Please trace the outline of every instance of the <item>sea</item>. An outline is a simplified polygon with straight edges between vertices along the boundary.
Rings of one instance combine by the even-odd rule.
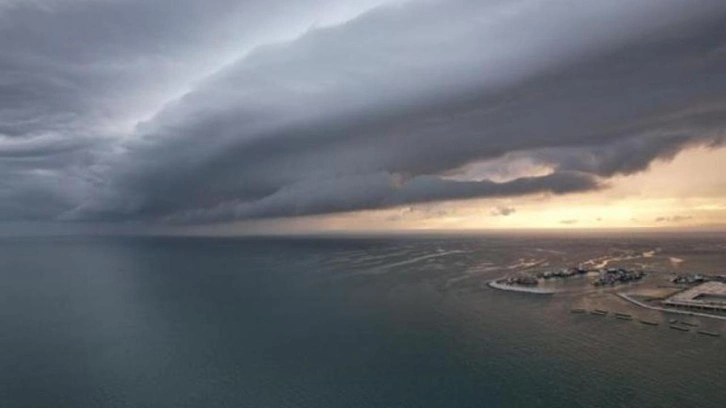
[[[669,330],[667,323],[653,326],[601,316],[571,313],[572,307],[597,298],[597,292],[585,300],[578,294],[540,295],[500,291],[486,286],[489,281],[525,268],[558,268],[580,263],[636,262],[659,273],[726,273],[726,235],[717,233],[568,235],[522,234],[355,236],[313,236],[246,238],[168,237],[25,237],[0,239],[0,408],[197,407],[683,407],[726,407],[726,338]],[[669,317],[660,312],[633,310],[634,314],[665,322]],[[703,321],[704,327],[726,334],[720,322]]]

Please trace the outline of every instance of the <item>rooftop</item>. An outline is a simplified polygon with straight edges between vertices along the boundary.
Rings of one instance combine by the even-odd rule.
[[[675,294],[666,300],[665,304],[676,306],[683,306],[721,310],[726,311],[726,283],[713,282],[707,282]]]

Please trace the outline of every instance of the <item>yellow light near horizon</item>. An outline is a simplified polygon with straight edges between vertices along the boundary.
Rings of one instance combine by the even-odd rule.
[[[648,170],[632,175],[614,177],[608,180],[609,189],[566,195],[535,195],[502,199],[479,199],[463,201],[419,204],[398,208],[244,223],[245,228],[254,227],[282,232],[333,231],[347,232],[364,231],[472,230],[561,229],[571,229],[685,227],[726,227],[726,148],[713,149],[695,148],[682,152],[671,161],[656,161]],[[517,210],[506,216],[494,214],[500,207],[509,207]],[[226,227],[232,233],[239,232],[239,224]]]
[[[397,223],[396,228],[462,229],[589,228],[690,227],[726,224],[726,149],[693,148],[682,152],[671,161],[657,161],[646,171],[632,175],[615,177],[608,180],[609,188],[597,191],[559,196],[551,195],[539,195],[506,199],[490,199],[432,204],[448,214],[442,217],[414,217],[407,223]],[[500,206],[516,208],[515,212],[507,216],[492,216],[491,209]]]

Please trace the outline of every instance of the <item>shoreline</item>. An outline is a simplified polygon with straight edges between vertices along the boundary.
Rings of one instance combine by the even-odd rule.
[[[543,295],[550,295],[558,292],[555,290],[551,290],[539,288],[522,287],[504,284],[497,282],[497,280],[489,281],[487,285],[492,288],[505,291],[510,291],[517,292],[534,294]]]

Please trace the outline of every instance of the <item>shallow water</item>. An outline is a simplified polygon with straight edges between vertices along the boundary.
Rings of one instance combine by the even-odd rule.
[[[726,340],[705,336],[606,317],[570,314],[571,307],[604,307],[614,311],[629,307],[603,294],[540,296],[498,291],[487,287],[486,282],[530,263],[558,267],[594,259],[624,258],[621,262],[642,263],[664,272],[673,267],[668,258],[683,258],[676,268],[712,274],[726,264],[724,237],[575,237],[448,237],[235,239],[174,238],[112,239],[3,239],[0,245],[0,407],[580,407],[726,406]],[[657,312],[638,310],[636,315],[662,321],[668,318]],[[720,322],[702,321],[702,328],[724,330]]]

